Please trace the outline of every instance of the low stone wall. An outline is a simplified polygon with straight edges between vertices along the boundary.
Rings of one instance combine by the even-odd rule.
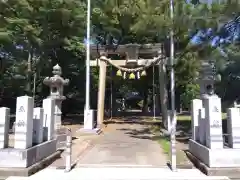
[[[41,160],[47,157],[56,152],[56,148],[57,140],[55,139],[56,140],[51,140],[37,145],[27,149],[19,149],[9,148],[1,149],[0,152],[0,167],[4,167],[19,168],[19,167],[24,168],[28,167]]]
[[[240,156],[239,149],[226,148],[218,149],[210,149],[193,140],[189,140],[189,151],[193,154],[200,160],[209,167],[212,168],[225,168],[236,167],[240,167]]]

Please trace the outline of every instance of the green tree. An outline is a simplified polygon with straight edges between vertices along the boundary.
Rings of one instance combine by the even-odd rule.
[[[99,28],[96,34],[104,33],[103,38],[106,43],[106,34],[109,34],[117,38],[119,44],[123,44],[135,42],[138,43],[162,43],[166,42],[166,38],[169,34],[170,29],[174,29],[174,37],[177,52],[175,55],[175,61],[181,61],[178,63],[183,63],[182,68],[185,66],[189,69],[197,70],[195,65],[186,61],[188,60],[181,60],[183,57],[183,52],[185,53],[188,51],[193,52],[199,49],[193,49],[188,46],[189,39],[189,35],[200,29],[204,29],[207,27],[218,28],[221,23],[225,21],[230,14],[228,2],[224,4],[214,3],[210,5],[201,3],[188,4],[184,1],[174,1],[174,15],[173,20],[170,19],[169,4],[170,0],[139,0],[137,1],[133,0],[113,1],[104,0],[100,1],[97,1],[93,11],[93,25]],[[166,82],[166,65],[168,61],[166,58],[159,66],[161,85],[161,99],[164,119],[166,120],[167,110],[166,102],[167,98]],[[179,78],[180,83],[179,84],[180,91],[187,90],[186,83],[187,82],[195,83],[191,80],[195,78],[191,71],[182,71],[180,68],[179,72],[184,73],[183,75],[184,79]],[[223,12],[227,11],[228,13],[223,16]]]
[[[176,93],[180,98],[178,103],[184,106],[182,107],[185,108],[189,109],[191,100],[195,98],[199,95],[200,91],[199,86],[195,85],[197,84],[197,79],[200,69],[200,63],[201,63],[198,58],[197,53],[193,53],[187,52],[182,58],[178,60],[175,67],[176,71],[175,73],[176,77]]]
[[[221,76],[221,81],[216,84],[217,85],[217,89],[216,90],[218,93],[222,98],[224,102],[224,106],[227,107],[233,103],[234,101],[238,101],[239,103],[239,95],[238,88],[240,84],[240,75],[239,71],[240,67],[240,62],[239,60],[240,56],[239,49],[240,51],[240,46],[237,44],[234,44],[227,46],[224,48],[227,53],[227,56],[222,57],[219,53],[215,53],[214,55],[217,59],[216,63],[217,63],[218,72]]]
[[[36,98],[40,99],[48,94],[49,90],[47,88],[43,88],[42,81],[44,77],[51,75],[51,71],[53,66],[58,62],[63,69],[64,76],[71,79],[70,87],[66,89],[67,96],[71,99],[78,99],[84,92],[78,90],[84,85],[84,76],[82,76],[84,69],[84,47],[83,42],[85,31],[86,4],[81,1],[65,0],[61,1],[57,0],[50,1],[40,0],[32,1],[34,0],[9,0],[0,2],[0,48],[2,56],[3,56],[2,61],[3,66],[1,75],[5,84],[1,87],[3,92],[2,97],[16,97],[25,93],[31,95],[33,94],[33,74],[37,75],[36,88]],[[14,86],[18,89],[13,90]],[[8,92],[16,93],[14,95]],[[26,74],[28,78],[24,78]],[[19,81],[19,77],[21,77],[21,81]],[[10,87],[11,91],[7,91]]]

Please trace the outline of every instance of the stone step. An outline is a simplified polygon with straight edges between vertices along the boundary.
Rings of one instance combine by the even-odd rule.
[[[185,169],[177,170],[177,172],[173,172],[168,168],[137,168],[139,167],[133,168],[111,168],[99,167],[93,168],[76,168],[69,172],[64,172],[64,170],[52,169],[46,169],[38,173],[26,178],[16,177],[15,179],[12,177],[8,178],[7,180],[50,180],[54,177],[55,179],[68,180],[91,180],[95,179],[104,180],[229,180],[229,178],[221,176],[206,176],[196,169]]]

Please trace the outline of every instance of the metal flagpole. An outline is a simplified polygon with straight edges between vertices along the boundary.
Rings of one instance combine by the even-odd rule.
[[[175,82],[174,63],[174,34],[173,27],[171,27],[170,36],[170,45],[171,43],[170,50],[170,62],[171,70],[170,75],[171,85],[170,83],[171,89],[171,111],[172,109],[171,118],[171,165],[172,171],[176,171],[177,170],[176,165],[176,139],[175,135],[176,127],[176,122],[175,103]],[[173,0],[170,0],[170,17],[173,24],[174,13]]]
[[[88,112],[90,109],[90,21],[91,1],[89,0],[87,2],[88,7],[87,5],[87,36],[86,53],[86,88],[85,105],[85,110]]]
[[[85,101],[84,118],[84,129],[88,129],[87,125],[89,121],[93,121],[93,115],[91,111],[90,110],[90,15],[91,1],[89,0],[87,2],[87,32],[86,49],[86,88]],[[91,128],[92,130],[92,127]]]

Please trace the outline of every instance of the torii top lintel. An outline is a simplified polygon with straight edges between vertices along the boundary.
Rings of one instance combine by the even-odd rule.
[[[141,61],[150,61],[159,54],[159,51],[162,51],[162,44],[158,43],[154,44],[130,44],[120,45],[115,49],[107,49],[107,51],[105,46],[97,45],[91,45],[90,48],[91,56],[93,60],[91,60],[90,65],[93,66],[98,66],[98,60],[97,60],[101,54],[103,52],[107,53],[107,57],[110,58],[118,65],[124,66],[126,63],[126,61],[136,60],[141,59]],[[118,59],[114,59],[116,55],[118,55]],[[140,64],[145,64],[145,62],[141,62]],[[121,58],[119,61],[119,57]]]

